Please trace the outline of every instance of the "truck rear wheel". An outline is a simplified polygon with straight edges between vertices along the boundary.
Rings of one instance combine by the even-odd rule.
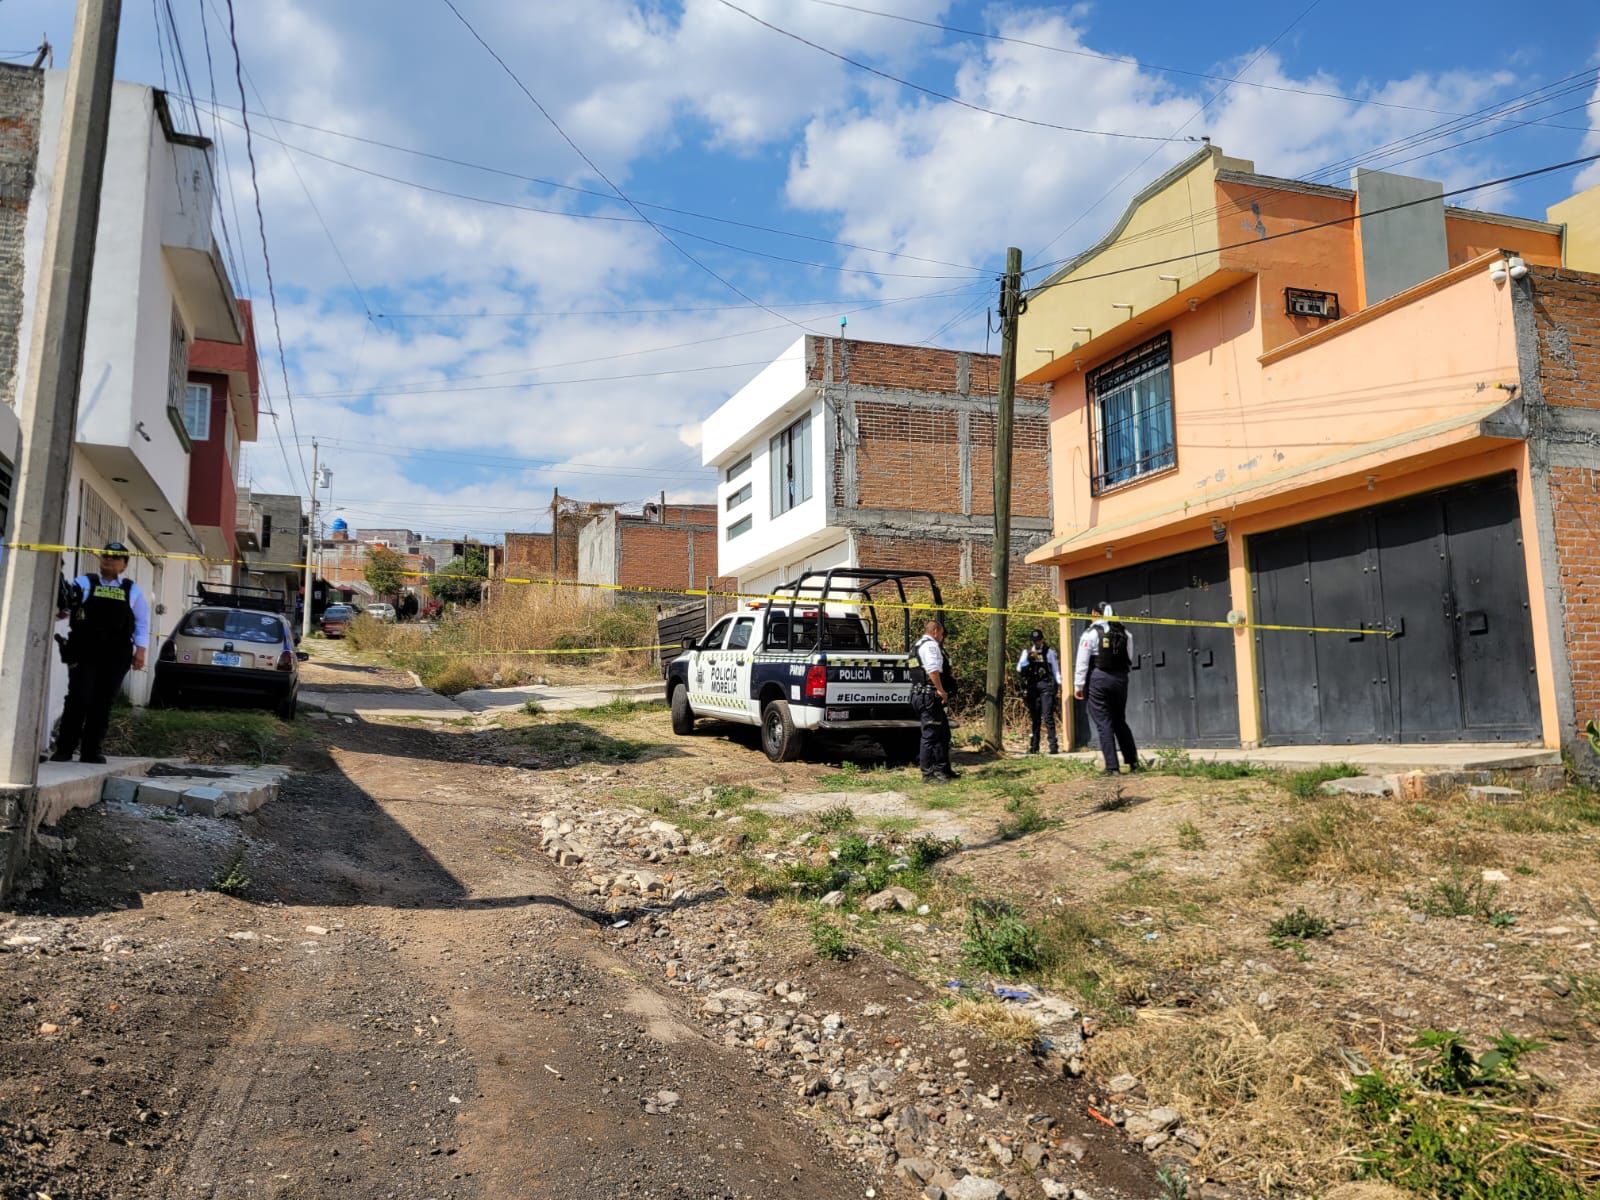
[[[691,736],[694,730],[695,715],[689,703],[687,689],[681,685],[673,690],[670,704],[671,726],[674,734],[681,736]]]
[[[778,762],[793,761],[799,757],[804,735],[794,725],[787,700],[776,699],[767,703],[762,710],[761,740],[763,750],[771,761]]]

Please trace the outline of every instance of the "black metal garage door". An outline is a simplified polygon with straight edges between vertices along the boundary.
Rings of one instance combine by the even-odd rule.
[[[1249,541],[1256,619],[1262,623],[1392,629],[1396,636],[1256,632],[1263,738],[1268,744],[1530,740],[1539,737],[1539,711],[1525,568],[1514,476],[1505,475],[1252,537]]]
[[[1129,626],[1137,657],[1130,675],[1128,720],[1140,745],[1236,746],[1239,736],[1233,633],[1229,629],[1133,624]],[[1109,601],[1118,615],[1224,621],[1231,605],[1226,547],[1219,546],[1070,581],[1069,605],[1077,613]],[[1079,702],[1074,726],[1079,744],[1094,743],[1093,728]],[[1076,641],[1086,625],[1073,623],[1074,644],[1064,649],[1063,672],[1070,672]]]

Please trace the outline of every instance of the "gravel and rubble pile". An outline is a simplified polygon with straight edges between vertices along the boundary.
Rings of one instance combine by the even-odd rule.
[[[753,1068],[790,1088],[797,1105],[845,1151],[903,1188],[932,1200],[1091,1196],[1081,1184],[1096,1179],[1094,1197],[1136,1193],[1151,1169],[1142,1152],[1171,1144],[1168,1157],[1184,1163],[1200,1142],[1164,1110],[1145,1113],[1128,1094],[1089,1115],[1085,1020],[1075,1005],[1032,989],[1001,988],[1009,1008],[1034,1020],[1039,1032],[1031,1047],[1008,1048],[961,1027],[936,1020],[937,992],[901,972],[886,973],[863,992],[803,961],[774,966],[761,904],[727,897],[708,871],[687,872],[688,861],[738,851],[744,843],[737,832],[702,839],[641,808],[552,803],[547,809],[522,812],[525,827],[553,862],[571,872],[573,891],[591,898],[610,918],[609,938],[681,993],[707,1032],[749,1055]],[[871,911],[918,913],[915,895],[905,900],[888,889],[863,903]],[[763,856],[774,863],[797,860],[807,849],[805,837]],[[1104,1184],[1106,1177],[1129,1180],[1126,1190]]]

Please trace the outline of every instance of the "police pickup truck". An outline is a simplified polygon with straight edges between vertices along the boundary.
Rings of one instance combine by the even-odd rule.
[[[700,640],[685,643],[682,654],[667,667],[667,690],[673,730],[678,735],[692,735],[697,717],[760,726],[762,748],[772,761],[792,761],[810,737],[866,735],[877,739],[892,758],[914,754],[919,723],[909,701],[916,669],[911,602],[938,610],[942,604],[936,580],[927,572],[849,568],[807,572],[763,599],[719,619]]]

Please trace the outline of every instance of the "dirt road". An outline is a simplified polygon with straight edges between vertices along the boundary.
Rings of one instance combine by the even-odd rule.
[[[0,962],[0,1196],[143,1197],[841,1197],[869,1194],[865,1175],[792,1117],[786,1095],[736,1051],[713,1043],[601,937],[607,922],[567,899],[552,869],[527,850],[515,798],[529,772],[471,761],[471,736],[342,722],[298,752],[301,770],[281,798],[237,826],[95,809],[74,824],[78,845],[63,888],[31,903],[0,935],[19,940]],[[208,891],[231,837],[245,839],[248,883],[239,899]],[[345,686],[394,686],[404,681],[342,669]]]

